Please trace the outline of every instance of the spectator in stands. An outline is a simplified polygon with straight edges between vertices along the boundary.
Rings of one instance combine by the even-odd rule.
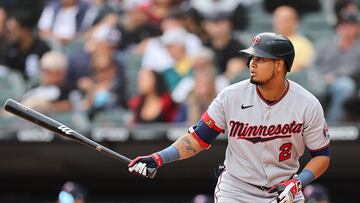
[[[86,9],[83,20],[82,19],[80,31],[81,30],[83,30],[85,31],[92,28],[95,25],[101,21],[104,17],[113,12],[112,8],[107,4],[107,1],[109,0],[89,0],[86,2],[89,2],[89,6],[88,9]]]
[[[185,77],[191,74],[192,67],[193,63],[191,59],[187,54],[186,50],[185,43],[187,32],[185,29],[173,29],[165,32],[161,39],[163,44],[166,46],[168,52],[172,58],[175,62],[173,66],[168,68],[169,69],[164,70],[162,74],[169,89],[172,92],[180,81]]]
[[[162,33],[159,27],[148,23],[149,19],[149,15],[143,11],[141,6],[135,4],[129,8],[127,12],[123,16],[120,20],[119,25],[119,29],[121,33],[121,39],[118,46],[120,50],[125,50],[129,48],[132,48],[142,41],[150,37],[158,36]]]
[[[214,202],[213,198],[214,200],[213,196],[204,194],[200,194],[196,195],[192,200],[191,203],[212,203]]]
[[[81,28],[87,7],[81,0],[61,0],[59,1],[49,1],[49,5],[45,7],[42,13],[38,23],[38,27],[40,31],[40,36],[45,40],[50,42],[53,49],[63,50],[65,46],[69,44],[77,35]]]
[[[169,93],[166,88],[166,85],[162,78],[161,74],[149,69],[140,69],[138,76],[138,95],[129,100],[129,107],[131,108],[133,115],[133,123],[153,123],[170,122],[174,121],[176,114],[176,104],[172,100]]]
[[[27,12],[14,11],[9,17],[6,22],[6,41],[1,45],[0,58],[0,64],[4,65],[8,67],[12,70],[17,71],[23,75],[26,80],[32,77],[38,77],[39,71],[39,60],[45,52],[49,51],[49,48],[44,41],[40,40],[34,33],[34,27],[36,24],[36,20]]]
[[[196,10],[192,8],[183,8],[181,12],[183,13],[183,22],[185,29],[199,37],[203,43],[207,42],[208,40],[208,36],[203,27],[202,25],[201,27],[202,21],[202,17],[197,10]]]
[[[67,83],[76,89],[78,78],[90,76],[91,72],[91,61],[94,56],[99,53],[106,54],[113,57],[115,61],[118,68],[118,75],[119,79],[125,82],[124,73],[124,68],[121,60],[117,56],[117,46],[120,39],[120,35],[119,31],[115,29],[116,23],[110,15],[108,19],[104,19],[91,31],[89,37],[85,38],[85,44],[83,48],[75,53],[69,56],[69,69],[67,77]]]
[[[321,71],[324,76],[324,79],[327,86],[327,96],[329,97],[330,101],[326,116],[329,123],[336,124],[342,120],[344,116],[344,110],[343,105],[346,100],[356,93],[356,84],[353,78],[359,71],[360,65],[360,60],[359,23],[357,16],[346,12],[341,12],[341,16],[336,27],[336,37],[326,40],[319,44],[316,50],[316,55],[314,63],[314,67],[316,67]]]
[[[320,97],[323,96],[325,89],[325,85],[320,74],[319,70],[309,67],[314,58],[314,47],[312,42],[304,36],[298,33],[299,21],[299,17],[296,9],[292,7],[283,5],[276,8],[273,13],[273,27],[274,31],[283,35],[287,37],[294,44],[295,53],[299,53],[301,54],[296,54],[291,71],[288,75],[288,78],[302,85],[315,95]]]
[[[326,17],[328,24],[334,27],[337,23],[337,19],[339,18],[340,11],[345,10],[349,12],[350,13],[357,14],[359,9],[358,6],[357,1],[351,0],[333,0],[331,1],[322,1],[322,13],[326,15]]]
[[[228,61],[232,58],[238,57],[239,55],[238,51],[246,46],[242,44],[232,36],[233,28],[232,22],[230,21],[229,14],[225,13],[216,13],[208,16],[204,20],[204,26],[205,30],[209,36],[209,40],[206,45],[215,51],[217,61],[217,65],[219,69],[219,73],[225,72],[226,65]]]
[[[335,18],[337,19],[341,18],[341,13],[343,12],[347,12],[356,15],[358,15],[359,11],[359,9],[355,1],[351,0],[335,0],[334,6],[334,10]]]
[[[303,193],[306,200],[306,203],[330,203],[330,200],[329,195],[327,190],[324,186],[316,184],[310,184],[303,189]]]
[[[140,54],[142,54],[142,58],[141,67],[150,69],[155,70],[160,72],[174,65],[174,61],[161,41],[161,35],[160,37],[152,38],[143,42],[144,44],[144,52]],[[182,17],[182,15],[177,12],[171,12],[166,18],[162,20],[161,25],[161,29],[164,34],[169,31],[175,29],[184,29],[184,23]],[[202,47],[202,43],[198,36],[192,33],[187,32],[185,38],[185,44],[187,55],[191,56],[192,55],[197,53]]]
[[[5,8],[1,6],[0,7],[0,43],[4,43],[3,42],[5,35],[5,24],[7,16],[7,13]]]
[[[138,3],[135,1],[130,0],[132,1],[125,0],[127,1],[121,0],[107,0],[107,4],[111,7],[114,12],[120,15],[121,15],[127,12],[129,6],[130,6],[134,3]]]
[[[321,5],[319,0],[304,0],[300,1],[288,0],[280,0],[282,1],[274,0],[265,0],[267,1],[263,1],[265,10],[270,13],[273,13],[274,11],[277,7],[287,5],[285,6],[290,6],[296,9],[301,16],[312,12],[320,12],[321,10]]]
[[[200,68],[194,69],[194,84],[193,88],[189,94],[181,109],[182,112],[179,111],[179,114],[183,114],[184,120],[190,123],[193,123],[198,121],[207,109],[210,104],[217,94],[215,81],[216,79],[216,70],[213,68],[202,68],[198,67]]]
[[[215,80],[215,90],[217,94],[224,88],[229,85],[229,78],[225,75],[221,74],[217,75],[217,68],[215,62],[215,53],[209,48],[203,47],[199,52],[192,56],[193,64],[192,70],[196,73],[199,72],[212,72],[216,75]],[[175,88],[172,92],[171,95],[174,101],[178,103],[184,103],[187,98],[191,92],[194,88],[196,83],[196,78],[194,74],[191,74],[182,79]],[[235,74],[235,71],[231,70],[231,74]]]
[[[229,60],[227,64],[226,71],[224,74],[225,78],[232,84],[236,83],[249,78],[249,70],[246,63],[243,58],[239,57],[235,58],[233,58]]]
[[[84,77],[78,80],[78,88],[86,94],[83,101],[83,110],[87,111],[90,119],[94,118],[94,117],[99,111],[106,110],[111,110],[120,107],[126,108],[126,102],[127,100],[124,81],[118,77],[118,68],[112,56],[105,53],[98,53],[94,56],[93,54],[91,68],[92,73],[92,77]]]
[[[229,16],[229,20],[231,21],[234,26],[234,29],[239,30],[244,30],[247,26],[249,21],[248,18],[248,12],[247,6],[250,6],[250,1],[244,0],[236,0],[238,1],[230,0],[215,1],[213,0],[200,0],[202,1],[194,0],[190,0],[189,5],[197,11],[203,16],[205,17],[207,16],[211,16],[217,13],[225,13]]]
[[[273,15],[273,28],[275,32],[283,35],[287,37],[294,45],[295,53],[302,53],[300,54],[296,54],[291,71],[296,72],[304,69],[309,67],[310,63],[313,59],[314,55],[314,48],[312,43],[310,40],[298,33],[299,21],[299,17],[296,10],[292,7],[288,6],[279,6],[274,10]]]
[[[57,203],[86,203],[87,198],[88,195],[86,190],[83,186],[78,183],[77,183],[69,181],[63,185],[61,190],[58,196]]]
[[[141,10],[149,16],[149,23],[154,24],[159,26],[161,22],[165,17],[169,15],[169,13],[173,11],[173,10],[177,10],[179,5],[181,2],[181,0],[148,0],[150,1],[146,1],[140,5]]]
[[[360,68],[353,76],[357,85],[357,94],[352,97],[348,99],[344,102],[344,109],[345,107],[346,116],[345,120],[347,121],[354,122],[358,122],[360,119],[360,93],[359,89],[360,85]],[[340,14],[346,11],[355,15],[359,15],[359,10],[358,5],[355,1],[351,0],[336,0],[334,6],[334,13],[337,20],[342,18]]]
[[[43,55],[40,62],[41,66],[40,71],[40,85],[32,89],[25,93],[21,101],[25,105],[31,108],[33,108],[42,112],[63,112],[71,110],[71,104],[69,100],[69,95],[70,89],[67,87],[65,82],[66,72],[68,65],[66,56],[60,52],[53,51],[49,51]]]

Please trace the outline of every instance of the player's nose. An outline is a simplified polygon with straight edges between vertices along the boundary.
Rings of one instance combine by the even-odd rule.
[[[257,62],[253,59],[255,58],[252,58],[249,63],[249,68],[254,67],[258,66],[257,65]]]
[[[255,68],[256,70],[257,65],[255,64],[257,63],[251,62],[249,66],[250,71],[254,70]]]

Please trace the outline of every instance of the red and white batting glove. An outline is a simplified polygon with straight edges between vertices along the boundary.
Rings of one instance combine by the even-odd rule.
[[[162,166],[162,158],[156,153],[146,156],[141,156],[137,157],[131,161],[128,165],[128,168],[130,172],[135,173],[142,176],[147,177],[154,178],[156,174],[158,168]]]
[[[300,190],[301,192],[301,182],[295,178],[294,178],[287,181],[279,183],[273,186],[269,189],[269,193],[278,192],[279,195],[272,201],[269,203],[292,203],[296,195]]]

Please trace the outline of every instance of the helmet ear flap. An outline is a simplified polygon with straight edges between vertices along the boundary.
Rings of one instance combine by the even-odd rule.
[[[247,63],[246,63],[248,68],[250,68],[250,63],[253,57],[252,55],[248,55],[247,59]]]

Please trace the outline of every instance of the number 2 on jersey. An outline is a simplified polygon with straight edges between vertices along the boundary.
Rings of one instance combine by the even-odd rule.
[[[283,144],[279,149],[280,151],[279,158],[279,162],[284,161],[290,158],[291,157],[291,153],[292,145],[291,143],[287,143]]]

